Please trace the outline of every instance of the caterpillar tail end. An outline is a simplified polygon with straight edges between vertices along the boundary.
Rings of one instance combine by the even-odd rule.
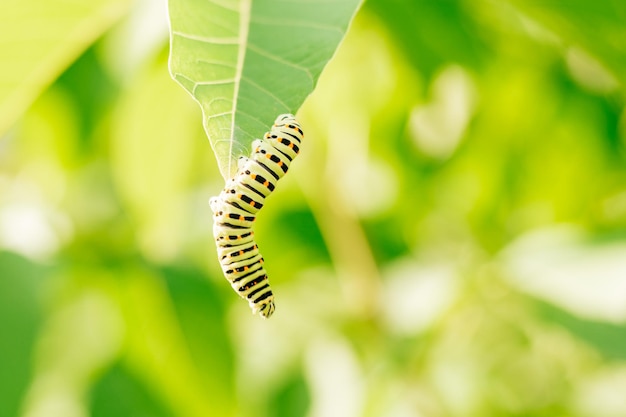
[[[265,303],[260,306],[257,311],[260,315],[262,318],[267,319],[272,316],[275,310],[275,305],[273,299],[271,299]]]

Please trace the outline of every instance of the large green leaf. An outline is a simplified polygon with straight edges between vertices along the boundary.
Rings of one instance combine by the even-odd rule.
[[[263,136],[277,115],[288,112],[295,113],[304,100],[312,91],[322,70],[341,40],[361,0],[210,0],[169,0],[171,35],[170,70],[173,78],[183,86],[199,103],[203,111],[204,126],[216,156],[222,175],[227,179],[235,174],[237,157],[249,154],[250,142]]]
[[[4,133],[19,116],[46,87],[86,48],[125,13],[131,0],[95,0],[91,1],[73,0],[1,0],[0,5],[0,61],[2,65],[0,69],[0,135]]]

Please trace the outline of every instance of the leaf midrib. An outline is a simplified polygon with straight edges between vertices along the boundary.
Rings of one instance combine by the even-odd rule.
[[[233,148],[235,127],[237,102],[238,95],[243,73],[244,63],[246,52],[246,47],[249,30],[249,26],[251,15],[252,0],[240,0],[239,10],[240,14],[238,36],[238,40],[239,48],[236,66],[234,91],[232,111],[232,115],[231,130],[229,142],[229,155],[233,154]],[[227,172],[232,173],[232,157],[229,157],[228,162],[228,167]]]

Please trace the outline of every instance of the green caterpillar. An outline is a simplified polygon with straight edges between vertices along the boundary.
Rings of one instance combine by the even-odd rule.
[[[211,198],[210,206],[214,214],[214,237],[216,241],[218,257],[225,276],[235,291],[243,298],[247,300],[253,312],[258,313],[265,318],[269,318],[275,310],[274,297],[263,263],[263,258],[255,241],[252,226],[258,212],[263,206],[265,199],[274,191],[277,181],[285,175],[293,159],[298,155],[303,137],[303,131],[293,115],[284,114],[277,117],[270,131],[265,134],[263,140],[255,140],[252,144],[253,151],[250,158],[243,157],[239,159],[238,172],[235,177],[227,181],[225,187],[218,196]]]

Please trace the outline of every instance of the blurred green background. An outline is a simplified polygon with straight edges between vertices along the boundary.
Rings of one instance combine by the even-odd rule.
[[[137,417],[284,416],[338,417],[541,416],[622,417],[626,415],[626,120],[624,109],[626,62],[626,3],[618,0],[551,2],[535,0],[488,1],[370,0],[363,5],[343,43],[299,113],[306,135],[302,153],[258,219],[256,232],[277,299],[277,311],[269,321],[253,316],[224,279],[216,258],[208,199],[223,187],[195,102],[168,77],[167,19],[165,2],[100,1],[101,6],[67,38],[54,43],[54,60],[42,34],[25,38],[42,46],[36,81],[1,104],[7,126],[0,140],[0,417]],[[15,14],[15,0],[6,1],[0,11],[16,28],[61,27],[72,14],[39,12]],[[0,79],[20,78],[7,53],[14,32],[2,30]],[[67,11],[80,5],[66,0]]]

